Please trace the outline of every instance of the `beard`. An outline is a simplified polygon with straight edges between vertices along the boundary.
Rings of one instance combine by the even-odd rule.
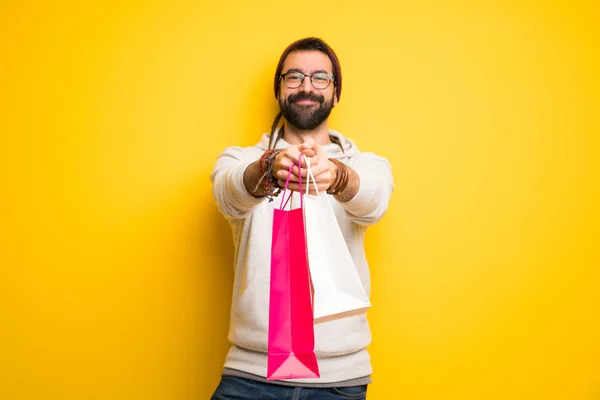
[[[333,107],[333,97],[328,103],[323,96],[313,93],[300,92],[300,93],[290,95],[287,99],[280,101],[280,107],[283,117],[294,127],[301,130],[312,130],[316,128],[328,118]],[[316,105],[298,105],[297,102],[302,100],[311,100],[319,103]]]

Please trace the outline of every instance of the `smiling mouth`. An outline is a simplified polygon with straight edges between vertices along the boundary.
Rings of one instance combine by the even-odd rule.
[[[296,101],[295,104],[304,105],[309,105],[318,104],[318,102],[313,100],[298,100],[300,101]]]

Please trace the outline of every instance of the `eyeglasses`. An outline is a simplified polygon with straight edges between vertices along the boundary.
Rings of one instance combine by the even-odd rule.
[[[315,89],[321,90],[325,89],[330,85],[333,80],[333,75],[328,74],[324,72],[319,72],[312,74],[304,74],[294,71],[296,72],[290,72],[280,75],[281,79],[283,79],[284,83],[288,88],[293,89],[300,87],[303,83],[305,77],[310,77],[311,83]]]

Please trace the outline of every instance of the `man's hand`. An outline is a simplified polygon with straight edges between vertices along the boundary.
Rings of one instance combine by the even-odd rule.
[[[300,188],[299,180],[302,179],[302,191],[306,192],[306,185],[309,184],[309,194],[313,195],[317,194],[313,182],[307,182],[308,169],[305,159],[306,157],[310,158],[311,170],[317,184],[319,192],[326,191],[331,185],[335,179],[337,171],[336,166],[327,157],[325,153],[321,152],[321,147],[312,139],[308,139],[302,145],[296,146],[290,146],[276,156],[273,168],[273,174],[278,180],[278,184],[283,187],[287,178],[290,165],[297,164],[299,155],[302,153],[301,168],[299,172],[297,167],[293,169],[288,186],[288,189],[299,192]]]
[[[318,188],[319,193],[324,192],[332,185],[335,180],[337,173],[337,168],[335,164],[329,160],[326,153],[321,150],[321,146],[309,138],[302,146],[303,152],[304,155],[315,154],[311,158],[311,171]],[[310,188],[308,193],[312,195],[317,195],[317,191],[315,189],[314,183],[311,178],[309,184]]]
[[[298,191],[299,189],[299,180],[302,175],[302,169],[299,170],[297,164],[301,154],[300,145],[290,145],[282,151],[278,153],[274,160],[271,173],[278,181],[279,186],[284,187],[288,178],[290,166],[295,165],[289,178],[289,182],[288,189]],[[304,160],[302,160],[301,166],[306,166]]]

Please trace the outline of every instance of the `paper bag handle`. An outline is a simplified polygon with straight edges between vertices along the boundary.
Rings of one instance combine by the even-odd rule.
[[[288,174],[282,195],[281,205],[280,206],[280,210],[283,210],[287,205],[292,196],[293,192],[290,191],[288,198],[284,205],[285,194],[287,190],[292,171],[296,164],[293,164],[289,166]],[[300,204],[300,208],[303,208],[302,184],[302,179],[300,176],[299,182]],[[304,154],[300,154],[298,158],[298,164],[297,164],[299,172],[301,168],[301,160]],[[308,160],[308,158],[305,159]]]
[[[308,172],[307,173],[307,179],[306,196],[309,196],[310,179],[312,178],[312,180],[317,196],[320,196],[322,192],[319,192],[315,177],[314,176],[310,167],[310,158],[306,156],[305,161],[307,165]],[[327,204],[330,211],[333,212],[333,209],[329,200],[328,195],[325,196],[325,201]]]
[[[308,172],[307,173],[307,181],[306,194],[308,197],[310,185],[310,179],[312,178],[313,183],[318,197],[318,195],[320,195],[316,181],[313,173],[312,172],[310,164],[310,159],[308,156],[305,160],[305,161],[307,165]]]

